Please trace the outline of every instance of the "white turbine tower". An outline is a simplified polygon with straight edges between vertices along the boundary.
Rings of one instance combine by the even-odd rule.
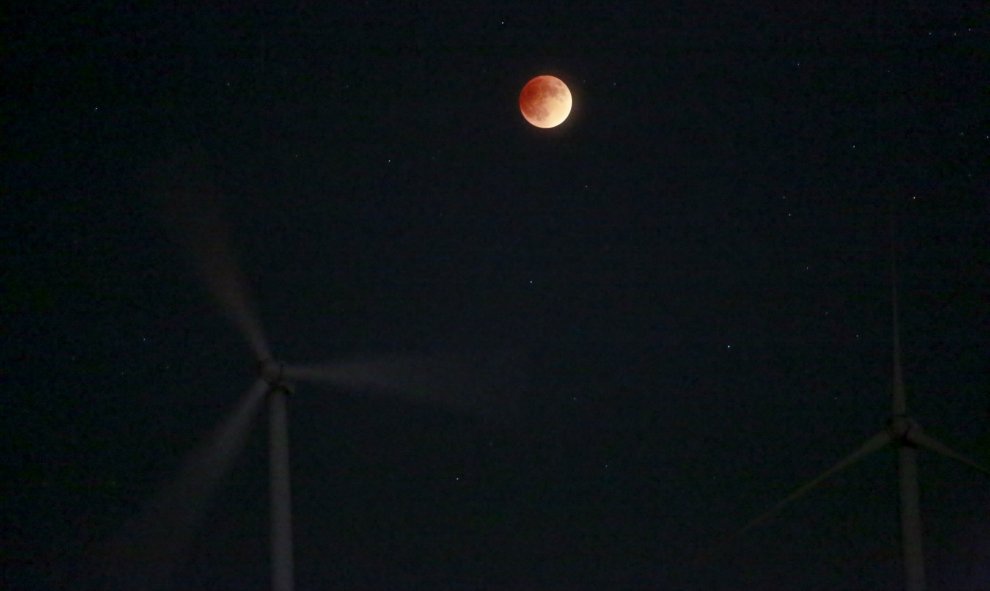
[[[375,391],[413,401],[445,406],[455,411],[484,414],[506,407],[510,381],[518,375],[509,368],[514,356],[431,355],[378,357],[310,365],[288,365],[274,359],[235,259],[212,182],[203,182],[206,174],[197,157],[180,160],[178,167],[168,167],[163,195],[167,201],[171,223],[197,263],[201,276],[225,316],[245,339],[255,359],[257,378],[239,403],[204,444],[185,463],[179,475],[104,551],[110,580],[126,588],[155,589],[168,588],[173,571],[178,566],[209,503],[243,446],[262,402],[267,399],[269,422],[269,454],[271,521],[271,584],[273,591],[291,591],[294,585],[291,492],[289,465],[288,400],[296,382],[323,383],[363,392]]]
[[[958,461],[989,475],[990,470],[959,453],[924,432],[919,425],[908,413],[902,368],[896,255],[892,240],[891,252],[892,356],[893,373],[891,417],[886,426],[867,440],[855,451],[787,496],[770,509],[747,523],[737,534],[742,533],[765,522],[792,502],[808,493],[828,478],[860,461],[869,455],[889,445],[895,446],[897,452],[900,507],[900,531],[906,591],[924,591],[926,587],[922,543],[922,529],[920,513],[917,456],[918,449],[925,449]]]

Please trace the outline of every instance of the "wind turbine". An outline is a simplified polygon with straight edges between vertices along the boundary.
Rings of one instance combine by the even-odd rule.
[[[288,400],[297,382],[322,383],[357,391],[385,393],[408,400],[444,406],[458,412],[487,415],[507,407],[508,382],[518,376],[505,368],[516,360],[514,355],[430,355],[378,357],[307,365],[289,365],[275,359],[237,263],[217,199],[218,194],[201,164],[203,154],[194,154],[167,168],[164,176],[156,174],[160,191],[166,200],[169,222],[195,261],[202,278],[222,313],[246,342],[254,358],[256,377],[252,386],[204,444],[188,457],[178,477],[160,492],[147,509],[112,542],[108,553],[112,569],[120,569],[126,561],[134,572],[126,572],[124,586],[148,589],[166,586],[207,507],[245,443],[257,413],[266,399],[269,418],[269,453],[271,521],[271,584],[273,591],[292,591],[294,578],[288,423]],[[121,580],[120,571],[109,576]]]
[[[961,454],[924,432],[908,412],[901,359],[901,349],[896,255],[893,238],[891,244],[892,361],[893,371],[891,416],[884,428],[864,442],[858,449],[787,496],[766,512],[753,519],[736,533],[739,535],[767,521],[791,503],[814,489],[831,476],[857,463],[873,453],[888,446],[892,446],[897,450],[900,509],[900,533],[906,591],[924,591],[926,587],[922,543],[922,529],[920,513],[917,455],[918,449],[925,449],[957,461],[990,475],[990,470]]]

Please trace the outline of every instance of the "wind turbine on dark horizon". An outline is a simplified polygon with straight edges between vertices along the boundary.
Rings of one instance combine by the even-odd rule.
[[[857,463],[873,453],[888,446],[896,447],[897,456],[900,510],[900,532],[905,585],[905,591],[925,591],[926,585],[922,539],[922,525],[920,511],[917,455],[918,449],[924,449],[955,460],[990,476],[990,470],[956,451],[924,432],[908,411],[901,358],[901,348],[896,254],[893,237],[894,233],[892,225],[891,244],[892,365],[893,370],[891,416],[884,428],[864,442],[858,449],[794,491],[767,511],[753,519],[736,533],[739,535],[767,521],[791,503],[814,489],[831,476]]]
[[[243,447],[262,404],[266,401],[269,418],[269,452],[271,523],[271,590],[290,591],[294,588],[294,574],[288,422],[288,400],[298,382],[321,383],[361,393],[379,393],[416,403],[426,403],[456,412],[491,418],[510,405],[506,397],[518,376],[515,354],[397,355],[306,365],[285,364],[274,357],[232,249],[219,204],[218,194],[202,161],[206,156],[196,153],[174,160],[154,177],[158,192],[165,198],[169,225],[192,256],[207,287],[224,315],[246,342],[253,354],[256,377],[252,386],[211,435],[185,462],[177,478],[161,490],[146,510],[134,520],[101,552],[108,578],[127,588],[166,589],[212,499]]]

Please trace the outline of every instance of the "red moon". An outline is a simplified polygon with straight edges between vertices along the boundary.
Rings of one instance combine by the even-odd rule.
[[[567,86],[559,79],[553,76],[541,75],[530,80],[522,89],[519,99],[519,107],[524,119],[537,128],[552,128],[558,126],[566,120],[571,110],[572,104],[572,96]]]

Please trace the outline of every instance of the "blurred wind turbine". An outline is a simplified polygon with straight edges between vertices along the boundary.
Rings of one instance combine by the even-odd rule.
[[[244,338],[254,357],[257,376],[253,385],[214,433],[185,463],[176,480],[160,492],[147,509],[110,544],[111,576],[129,588],[166,588],[213,496],[242,449],[263,401],[267,399],[269,426],[272,590],[292,591],[294,577],[287,402],[296,382],[322,383],[363,392],[378,392],[407,400],[443,406],[455,411],[486,415],[509,406],[506,395],[518,374],[507,370],[516,360],[514,355],[394,356],[306,365],[288,365],[275,360],[234,255],[216,190],[210,181],[202,153],[178,159],[157,179],[166,201],[170,225],[195,260],[201,276],[225,317]]]
[[[902,555],[906,591],[924,591],[926,587],[923,556],[917,463],[917,449],[922,448],[963,463],[979,471],[990,474],[990,470],[959,453],[924,432],[919,425],[908,413],[901,358],[896,254],[892,238],[891,245],[891,282],[893,354],[892,414],[885,427],[868,439],[855,451],[787,496],[766,512],[753,519],[736,533],[739,535],[767,521],[791,503],[814,489],[831,476],[853,465],[875,452],[887,446],[893,446],[897,449],[900,507],[900,524]]]

